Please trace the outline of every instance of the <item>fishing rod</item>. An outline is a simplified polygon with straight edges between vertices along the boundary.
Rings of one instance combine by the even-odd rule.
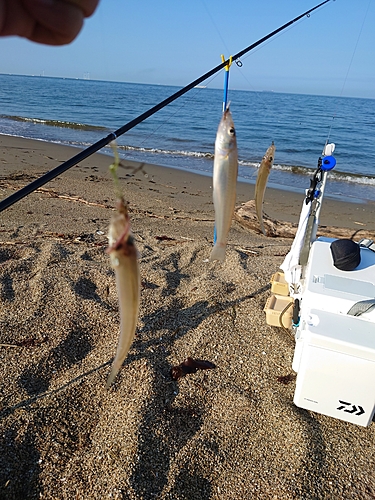
[[[160,110],[180,97],[216,73],[221,69],[229,65],[231,59],[228,59],[167,98],[129,122],[71,158],[14,193],[10,196],[0,202],[0,212],[4,210],[47,183],[96,152],[108,144]],[[310,15],[313,11],[333,0],[326,0],[288,22],[239,52],[231,58],[235,61],[239,60],[242,56],[290,26],[302,18]]]

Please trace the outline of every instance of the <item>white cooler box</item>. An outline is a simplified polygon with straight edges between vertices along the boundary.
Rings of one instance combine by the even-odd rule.
[[[301,301],[300,324],[296,330],[296,345],[293,362],[293,369],[297,374],[294,402],[297,406],[336,418],[364,426],[371,424],[375,408],[375,311],[369,312],[357,317],[346,314],[356,302],[375,298],[375,253],[368,249],[361,249],[361,263],[355,271],[340,271],[334,267],[330,249],[332,239],[322,238],[313,243],[305,278],[305,288]]]

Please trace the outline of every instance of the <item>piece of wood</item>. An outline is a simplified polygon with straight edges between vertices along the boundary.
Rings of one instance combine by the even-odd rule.
[[[350,239],[354,238],[358,239],[367,238],[375,240],[375,233],[363,228],[354,229],[334,227],[335,226],[326,226],[320,225],[318,228],[317,236],[324,236],[334,238],[346,238]],[[251,200],[235,208],[234,215],[234,219],[247,229],[254,231],[262,235],[255,209],[255,200]],[[298,224],[272,219],[265,214],[263,214],[263,220],[266,232],[268,237],[294,238],[297,230]]]

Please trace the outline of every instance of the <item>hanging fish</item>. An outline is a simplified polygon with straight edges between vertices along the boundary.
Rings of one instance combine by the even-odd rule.
[[[138,316],[140,297],[140,276],[138,260],[138,254],[131,231],[127,204],[125,204],[120,188],[117,175],[117,171],[120,161],[116,144],[111,143],[115,159],[114,163],[110,166],[110,170],[113,176],[118,197],[117,212],[113,217],[110,223],[108,236],[109,242],[108,253],[115,272],[120,314],[120,334],[116,354],[113,362],[111,371],[106,384],[107,388],[111,385],[128,353],[134,337]]]
[[[228,106],[224,112],[218,128],[215,144],[215,152],[213,174],[213,198],[215,213],[216,242],[212,250],[209,260],[212,261],[216,260],[224,261],[228,233],[230,228],[235,206],[236,194],[236,187],[238,168],[238,155],[235,129],[231,113]]]
[[[260,225],[263,234],[266,235],[266,234],[263,222],[263,202],[268,178],[273,164],[275,152],[276,149],[273,140],[271,146],[267,150],[261,162],[258,172],[255,189],[255,202],[256,212]]]
[[[119,303],[120,321],[120,334],[115,358],[113,362],[111,371],[106,384],[107,388],[111,385],[129,351],[131,345],[133,340],[138,318],[138,314],[140,297],[140,275],[138,261],[138,254],[131,231],[127,206],[121,198],[118,204],[118,211],[111,221],[109,229],[109,247],[107,250],[110,256],[111,263],[115,271],[117,291]]]

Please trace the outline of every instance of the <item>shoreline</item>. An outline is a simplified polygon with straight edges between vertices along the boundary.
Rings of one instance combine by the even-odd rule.
[[[370,175],[354,173],[347,171],[339,171],[335,169],[329,175],[325,198],[340,201],[345,198],[345,202],[358,204],[369,203],[375,203],[373,184],[375,177]],[[147,148],[137,157],[137,153],[133,154],[134,158],[130,160],[126,159],[127,153],[123,153],[123,147],[120,143],[119,148],[120,155],[125,154],[124,161],[142,162],[185,171],[211,177],[212,173],[213,154],[212,159],[191,157],[182,155],[177,158],[168,155],[153,155],[147,152]],[[273,167],[268,184],[269,189],[279,189],[303,195],[309,184],[309,180],[315,169],[310,166],[301,167],[299,163],[294,166],[287,164],[283,165],[276,162]],[[246,165],[240,160],[238,182],[255,185],[256,171],[256,164],[251,164],[250,174]],[[4,136],[12,138],[34,140],[57,146],[63,145],[81,151],[85,150],[89,145],[76,145],[63,144],[58,140],[52,138],[48,139],[21,137],[4,134]],[[111,156],[111,148],[106,144],[99,154]],[[360,182],[353,181],[353,179],[363,177]],[[92,139],[92,144],[100,138]],[[347,179],[353,177],[351,181]]]
[[[37,170],[39,176],[74,156],[73,152],[81,149],[76,147],[57,144],[39,140],[0,135],[0,146],[3,156],[2,166],[3,178],[16,172],[21,172],[23,168]],[[191,204],[188,200],[187,183],[191,190],[200,192],[200,198],[205,197],[206,199],[200,209],[204,208],[208,213],[213,214],[212,191],[212,180],[210,175],[204,173],[189,171],[185,169],[151,164],[144,164],[143,169],[154,182],[162,184],[166,180],[173,182],[175,202],[179,202]],[[322,206],[320,224],[326,226],[333,226],[354,229],[364,228],[369,231],[375,231],[375,203],[365,202],[341,201],[333,198],[325,197]],[[298,223],[300,211],[304,198],[304,194],[282,188],[267,187],[264,203],[264,212],[274,219],[290,222]],[[109,178],[108,168],[112,157],[99,151],[79,164],[84,167],[95,163],[101,176]],[[237,197],[236,206],[254,198],[255,184],[240,179],[237,184]],[[79,167],[75,166],[59,176],[63,179],[77,176],[76,171]],[[30,150],[22,158],[22,163],[17,163],[18,154],[13,157],[12,153],[17,150],[21,151]],[[141,163],[132,161],[124,161],[124,164],[137,168]],[[137,174],[137,178],[147,185],[148,178]],[[54,180],[44,186],[53,185]],[[44,165],[44,170],[40,170],[40,165]]]

